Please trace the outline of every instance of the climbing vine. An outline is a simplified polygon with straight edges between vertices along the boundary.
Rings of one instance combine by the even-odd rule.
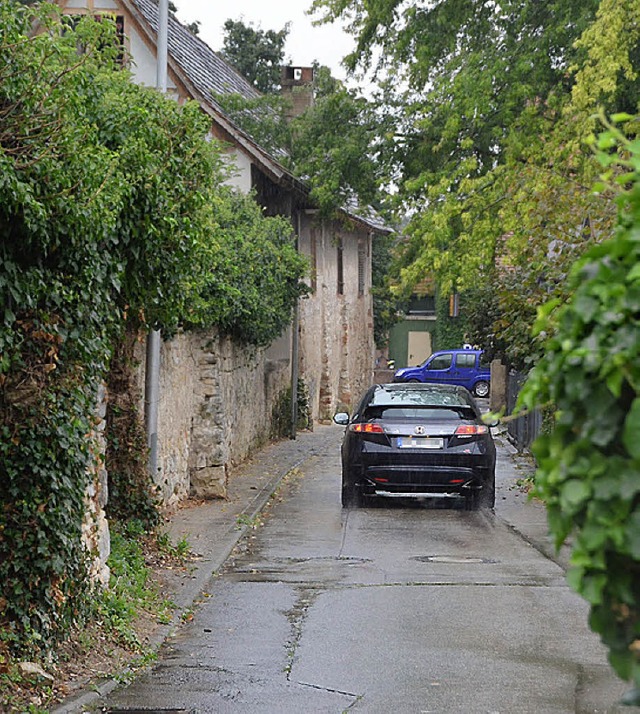
[[[280,333],[303,286],[304,263],[294,250],[291,228],[280,220],[263,218],[250,199],[221,188],[227,177],[220,147],[208,138],[208,122],[195,103],[181,105],[133,82],[127,69],[121,66],[113,24],[86,18],[74,26],[63,23],[54,5],[26,6],[12,0],[0,0],[0,637],[21,652],[47,651],[87,614],[88,556],[81,539],[87,489],[100,466],[95,430],[97,398],[126,323],[135,328],[158,327],[168,336],[183,326],[216,327],[242,341],[262,345]]]
[[[611,664],[620,677],[633,682],[636,689],[629,695],[634,702],[640,701],[640,465],[640,343],[638,339],[640,323],[640,141],[626,136],[620,127],[624,124],[634,137],[639,123],[627,115],[617,115],[596,140],[597,157],[605,169],[604,179],[596,188],[598,192],[617,192],[618,220],[613,237],[590,250],[572,272],[573,297],[566,305],[554,300],[540,309],[535,332],[550,335],[545,344],[544,355],[533,370],[519,400],[526,407],[548,404],[555,408],[553,429],[535,442],[533,450],[538,462],[535,490],[547,503],[549,525],[559,547],[571,532],[574,536],[569,583],[591,604],[590,624],[608,647]]]
[[[115,345],[107,378],[108,404],[106,415],[106,465],[109,482],[109,498],[105,509],[108,518],[126,522],[135,520],[149,527],[157,525],[159,516],[157,509],[156,487],[148,475],[147,437],[139,407],[142,397],[136,378],[137,368],[135,349],[139,333],[129,328]]]

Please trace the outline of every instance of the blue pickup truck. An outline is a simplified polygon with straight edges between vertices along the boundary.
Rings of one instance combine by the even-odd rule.
[[[458,349],[435,352],[427,360],[417,367],[407,367],[397,370],[394,375],[394,382],[416,382],[450,384],[464,386],[476,396],[483,398],[489,396],[490,386],[490,370],[488,365],[484,364],[482,359],[483,351],[472,349]]]

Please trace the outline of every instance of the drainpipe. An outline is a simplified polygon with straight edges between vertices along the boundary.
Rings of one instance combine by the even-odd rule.
[[[158,465],[158,413],[159,391],[160,343],[160,331],[151,329],[148,334],[146,345],[145,392],[145,423],[148,452],[148,470],[153,479],[157,475]]]
[[[159,0],[159,16],[157,46],[157,71],[156,86],[159,91],[166,94],[167,88],[167,70],[168,48],[168,0]]]
[[[298,364],[299,354],[299,301],[297,298],[294,307],[292,325],[291,367],[291,424],[290,439],[295,440],[297,436],[298,408],[297,400],[298,396],[298,388],[299,368]],[[297,252],[301,225],[301,215],[299,210],[296,215],[296,229],[295,246]]]
[[[157,475],[158,465],[158,412],[159,390],[160,352],[161,337],[159,330],[151,329],[147,337],[146,350],[145,389],[145,423],[148,451],[148,470],[153,479]],[[159,15],[157,45],[157,62],[156,87],[161,93],[166,93],[167,87],[168,29],[168,0],[159,0]]]

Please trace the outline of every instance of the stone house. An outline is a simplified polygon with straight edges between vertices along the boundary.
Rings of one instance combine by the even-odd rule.
[[[295,325],[267,350],[247,350],[215,334],[186,334],[162,345],[158,426],[158,472],[156,480],[168,507],[193,493],[202,496],[224,496],[229,466],[246,458],[254,447],[268,438],[274,405],[297,373],[307,386],[312,419],[326,420],[368,386],[372,380],[374,356],[371,284],[371,251],[375,234],[388,232],[380,221],[345,208],[336,220],[319,220],[307,186],[232,121],[214,99],[214,94],[237,93],[252,99],[260,94],[204,42],[170,16],[169,20],[167,93],[178,101],[196,100],[211,121],[211,136],[223,142],[234,171],[230,182],[240,191],[253,193],[266,214],[289,216],[295,231],[299,250],[308,257],[311,265],[310,296],[301,301]],[[92,14],[114,16],[123,45],[123,55],[130,63],[134,81],[153,87],[156,82],[156,61],[158,6],[153,0],[57,0],[63,12],[70,15]],[[288,73],[294,85],[298,77],[306,78],[307,69]]]

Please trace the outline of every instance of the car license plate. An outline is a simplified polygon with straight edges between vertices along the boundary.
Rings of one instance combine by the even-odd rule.
[[[415,437],[398,437],[398,448],[412,448],[435,449],[439,449],[443,448],[443,438]]]

